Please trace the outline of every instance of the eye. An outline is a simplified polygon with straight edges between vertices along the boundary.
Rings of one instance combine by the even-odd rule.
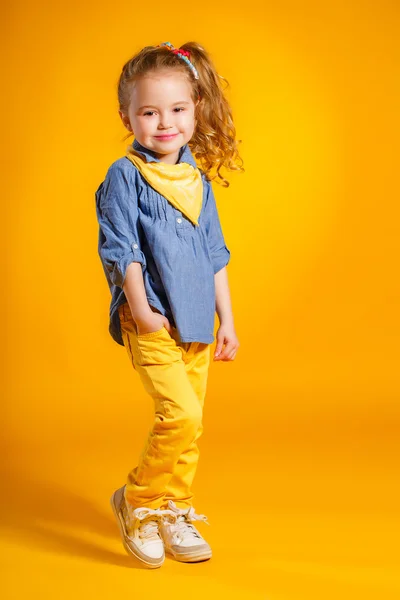
[[[173,109],[180,112],[180,111],[184,111],[187,110],[183,107],[177,107],[175,108]],[[149,111],[145,112],[143,116],[146,116],[154,114],[155,111]]]

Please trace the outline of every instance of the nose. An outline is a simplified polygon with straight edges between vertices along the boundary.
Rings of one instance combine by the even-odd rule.
[[[159,128],[161,127],[163,129],[168,129],[172,126],[170,123],[169,117],[166,113],[165,115],[161,114],[160,113]]]

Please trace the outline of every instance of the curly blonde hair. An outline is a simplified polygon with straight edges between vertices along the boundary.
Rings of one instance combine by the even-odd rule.
[[[127,61],[122,70],[118,83],[118,98],[120,111],[127,113],[130,100],[131,83],[147,73],[167,68],[172,68],[178,70],[186,75],[191,86],[193,103],[199,100],[195,110],[196,125],[194,133],[188,144],[193,154],[198,161],[208,180],[215,180],[228,188],[229,183],[220,172],[222,167],[234,171],[244,171],[243,160],[239,155],[238,145],[242,140],[236,140],[236,131],[233,120],[231,108],[223,92],[222,81],[229,87],[229,83],[225,78],[218,74],[206,50],[198,42],[189,42],[182,45],[182,49],[190,52],[190,61],[194,64],[200,79],[195,78],[191,68],[178,56],[164,46],[146,46]],[[125,140],[134,134],[130,133],[122,139]]]

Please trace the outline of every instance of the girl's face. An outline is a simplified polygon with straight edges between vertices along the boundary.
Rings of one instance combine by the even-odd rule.
[[[195,105],[191,96],[191,88],[186,76],[178,71],[166,70],[148,74],[140,78],[133,84],[131,94],[129,107],[127,115],[119,111],[120,116],[125,126],[133,132],[138,142],[147,148],[155,152],[157,157],[166,163],[175,164],[178,159],[180,148],[192,138],[195,128]]]

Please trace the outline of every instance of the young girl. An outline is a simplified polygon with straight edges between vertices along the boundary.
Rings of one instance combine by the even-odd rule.
[[[128,475],[126,483],[111,496],[111,504],[119,526],[125,549],[150,568],[161,566],[167,553],[177,560],[189,563],[211,558],[211,548],[192,523],[197,520],[207,522],[205,515],[196,514],[191,490],[199,457],[198,440],[203,430],[202,418],[216,311],[220,320],[214,360],[234,361],[239,344],[234,327],[226,269],[230,255],[223,236],[211,182],[216,177],[230,185],[220,173],[221,167],[241,171],[231,110],[220,86],[220,77],[203,47],[193,41],[176,50],[169,41],[156,46],[146,46],[124,65],[118,84],[119,114],[125,126],[135,138],[126,155],[113,162],[96,192],[96,212],[99,225],[99,253],[111,293],[109,331],[115,341],[126,348],[130,360],[155,406],[155,420],[137,465]],[[194,154],[203,167],[198,168]],[[211,171],[215,165],[216,173],[212,178]]]

